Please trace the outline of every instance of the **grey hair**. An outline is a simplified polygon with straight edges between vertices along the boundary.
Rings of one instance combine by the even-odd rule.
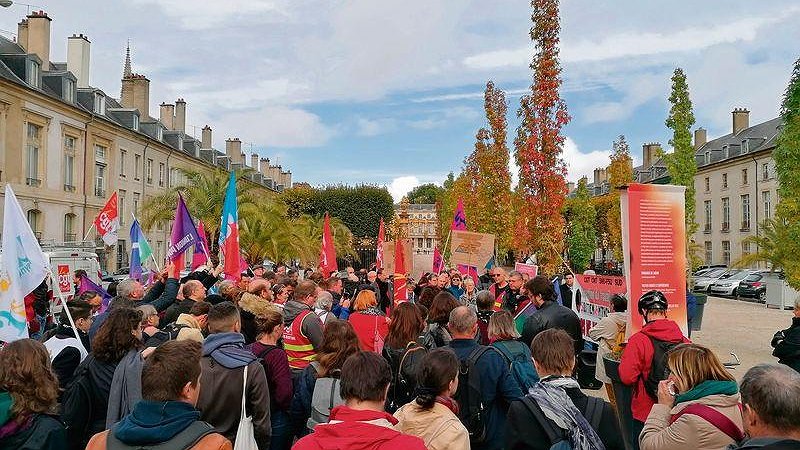
[[[142,315],[142,323],[146,323],[150,317],[158,314],[156,308],[150,304],[141,305],[136,307],[137,310],[141,311]]]
[[[522,278],[522,274],[519,272],[515,270],[514,270],[510,272],[509,271],[508,278],[510,278],[516,276]]]
[[[326,311],[330,311],[332,307],[333,303],[333,298],[331,293],[327,291],[323,291],[318,294],[316,298],[315,307]]]
[[[131,296],[137,288],[139,284],[139,282],[133,279],[126,279],[118,283],[117,288],[117,297],[133,298]]]
[[[450,312],[448,326],[451,332],[462,334],[470,333],[477,322],[477,315],[475,311],[466,306],[458,306]]]
[[[750,406],[765,424],[781,432],[800,431],[800,383],[800,374],[788,366],[777,364],[759,364],[747,371],[740,384],[740,391],[742,403]]]
[[[188,299],[204,285],[198,280],[187,280],[185,284],[183,285],[182,290],[182,294],[185,299]]]
[[[476,298],[476,307],[482,304],[486,304],[490,305],[490,310],[493,305],[495,301],[495,295],[491,291],[487,290],[482,290],[477,293]]]

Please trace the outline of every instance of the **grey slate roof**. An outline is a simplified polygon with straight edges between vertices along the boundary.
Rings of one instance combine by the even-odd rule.
[[[695,151],[695,157],[698,167],[703,167],[740,156],[744,154],[774,148],[776,139],[781,125],[781,119],[777,117],[744,129],[735,134],[731,133],[709,141]],[[745,152],[742,151],[743,140],[747,142],[747,148]],[[706,163],[706,153],[709,153],[709,159]],[[727,149],[727,157],[725,152]]]

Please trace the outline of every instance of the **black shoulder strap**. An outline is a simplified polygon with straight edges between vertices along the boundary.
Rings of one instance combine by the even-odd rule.
[[[267,345],[262,351],[255,355],[259,360],[263,360],[263,359],[267,354],[273,350],[277,349],[279,347],[272,345]]]
[[[492,347],[496,349],[503,357],[510,366],[512,362],[513,356],[509,348],[505,344],[505,342],[499,341],[492,344]]]
[[[120,441],[114,436],[113,429],[108,431],[106,449],[109,450],[127,450],[131,449],[144,450],[188,450],[197,444],[203,437],[214,432],[214,428],[210,424],[198,420],[169,440],[158,444],[141,446],[133,445],[128,445]]]
[[[586,409],[584,413],[584,416],[591,425],[594,430],[599,433],[599,429],[603,411],[604,407],[604,403],[602,399],[590,396],[588,396]]]
[[[536,403],[530,396],[526,395],[521,398],[522,403],[526,406],[536,420],[542,427],[550,441],[550,446],[564,439],[564,433],[557,431],[555,426],[552,423],[544,414]]]
[[[482,346],[480,345],[470,353],[468,357],[466,362],[468,367],[473,367],[477,362],[483,355],[485,353],[490,350],[491,346]]]

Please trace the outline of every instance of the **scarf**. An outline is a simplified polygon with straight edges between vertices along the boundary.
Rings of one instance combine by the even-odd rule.
[[[29,414],[29,415],[16,419],[10,420],[1,427],[0,428],[0,440],[14,435],[24,431],[31,427],[33,423],[34,414]]]
[[[143,364],[143,359],[139,350],[133,349],[128,352],[117,365],[114,371],[109,393],[109,399],[106,420],[106,428],[110,428],[133,410],[134,405],[142,399],[141,376]]]
[[[685,393],[678,394],[676,397],[676,404],[696,400],[711,395],[733,395],[738,393],[738,387],[735,381],[707,380],[699,384]]]
[[[226,333],[217,333],[209,335],[205,340],[203,344],[203,356],[211,356],[214,360],[225,368],[232,369],[246,366],[256,360],[256,357],[248,350],[244,348],[244,335],[234,332],[228,332]]]
[[[457,416],[459,415],[459,406],[455,400],[450,397],[444,396],[436,396],[436,403],[441,404],[449,409]]]
[[[566,431],[570,444],[574,450],[605,450],[604,445],[597,433],[591,426],[581,412],[577,409],[565,390],[569,388],[581,389],[578,383],[574,378],[566,377],[546,377],[530,389],[529,394],[542,410],[546,418],[550,420],[558,427]]]

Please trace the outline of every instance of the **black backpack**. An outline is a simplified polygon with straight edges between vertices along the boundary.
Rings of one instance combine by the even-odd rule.
[[[178,324],[173,322],[164,327],[163,329],[153,334],[145,343],[145,347],[156,347],[168,341],[176,340],[181,329],[189,327],[188,325]]]
[[[65,424],[69,447],[74,449],[84,448],[90,437],[91,420],[93,413],[93,394],[96,390],[90,376],[88,367],[93,358],[91,354],[76,369],[74,376],[64,392],[60,406],[61,418]]]
[[[460,407],[459,412],[459,418],[469,433],[471,445],[480,445],[486,441],[488,408],[483,402],[480,380],[480,374],[477,368],[477,362],[491,347],[478,345],[465,360],[461,361],[459,372],[459,385],[455,397]]]
[[[383,350],[383,355],[389,364],[392,371],[392,379],[391,383],[390,394],[387,399],[386,406],[387,412],[393,413],[402,406],[414,399],[414,392],[417,385],[409,381],[403,373],[403,366],[406,358],[410,353],[426,349],[412,340],[401,353],[385,346]]]
[[[652,344],[654,350],[649,373],[647,377],[644,381],[645,389],[647,393],[652,399],[657,400],[657,395],[659,382],[666,379],[668,376],[667,358],[670,351],[683,341],[672,342],[659,340],[652,337],[648,336]]]

